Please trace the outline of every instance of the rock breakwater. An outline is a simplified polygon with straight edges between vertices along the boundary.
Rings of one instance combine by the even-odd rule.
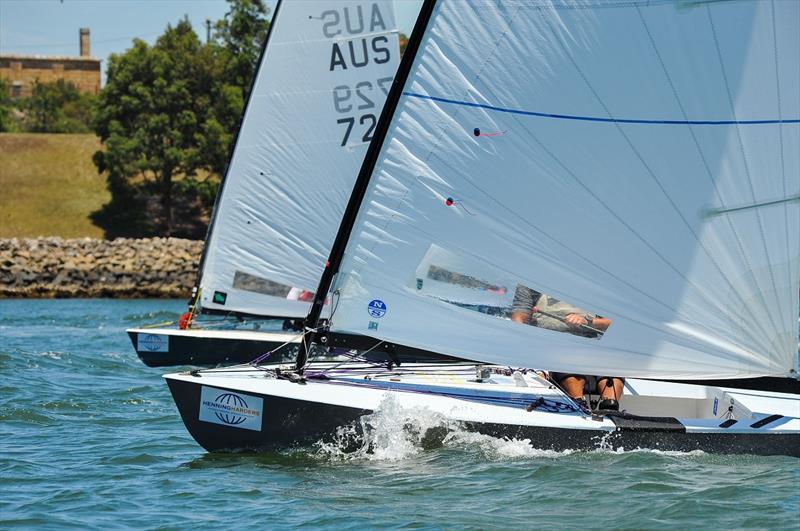
[[[167,238],[133,239],[121,238],[113,240],[45,238],[27,239],[0,239],[0,298],[56,298],[79,297],[142,298],[179,298],[188,297],[195,280],[203,245],[202,241]]]

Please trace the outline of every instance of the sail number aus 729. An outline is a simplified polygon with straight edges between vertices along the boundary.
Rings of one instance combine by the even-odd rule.
[[[378,119],[373,111],[359,115],[358,111],[374,110],[379,111],[381,107],[377,107],[373,99],[375,90],[380,89],[383,93],[383,97],[387,96],[393,77],[384,77],[376,80],[374,85],[372,81],[361,81],[353,87],[346,85],[340,85],[333,88],[334,107],[339,114],[349,114],[355,112],[357,114],[338,119],[336,123],[346,126],[340,146],[346,146],[355,129],[362,142],[370,142]]]

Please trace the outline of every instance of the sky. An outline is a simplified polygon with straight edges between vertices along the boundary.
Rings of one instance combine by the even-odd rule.
[[[201,39],[205,39],[205,19],[217,20],[223,17],[228,10],[228,3],[224,0],[0,0],[0,54],[43,55],[79,56],[79,28],[90,27],[91,37],[91,56],[102,59],[103,83],[105,79],[106,58],[112,53],[123,52],[131,46],[133,38],[140,38],[152,44],[170,22],[174,24],[186,14]],[[400,31],[407,34],[411,32],[422,0],[394,0],[396,15]],[[271,9],[277,0],[266,0]]]

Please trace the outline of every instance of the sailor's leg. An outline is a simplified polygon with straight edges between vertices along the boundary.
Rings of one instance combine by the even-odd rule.
[[[614,399],[618,400],[622,396],[624,385],[624,380],[619,378],[609,377],[598,377],[597,385],[597,389],[600,394],[602,399]]]
[[[582,398],[584,395],[584,387],[586,383],[586,378],[579,375],[566,375],[561,379],[560,384],[569,396],[573,398]]]
[[[618,401],[623,392],[624,380],[617,378],[604,376],[597,379],[597,389],[601,396],[601,400],[598,406],[599,409],[614,410],[619,410],[619,405]]]

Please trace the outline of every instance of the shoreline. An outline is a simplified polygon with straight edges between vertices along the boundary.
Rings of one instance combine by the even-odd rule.
[[[88,238],[74,239],[48,238],[0,238],[0,298],[188,298],[195,280],[204,241],[176,238],[120,238],[113,240],[105,240]]]

